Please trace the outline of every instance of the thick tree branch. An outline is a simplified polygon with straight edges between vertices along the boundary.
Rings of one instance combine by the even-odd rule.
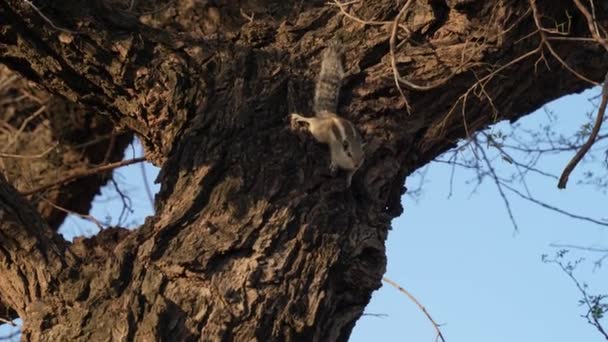
[[[186,51],[180,48],[181,40],[164,31],[156,30],[139,24],[133,15],[119,10],[103,0],[97,0],[85,3],[74,1],[66,1],[60,4],[51,2],[45,5],[46,16],[42,17],[26,2],[18,0],[2,0],[0,6],[0,61],[16,71],[74,102],[78,102],[100,113],[108,115],[120,126],[126,126],[139,134],[149,151],[148,157],[159,163],[170,151],[172,141],[179,133],[186,118],[192,115],[197,106],[197,97],[205,88],[203,78],[192,77],[200,72],[200,65],[191,65],[191,58]],[[198,53],[199,57],[209,56],[213,50],[201,39],[190,44],[203,51]],[[64,28],[82,26],[75,34],[49,29],[49,20]],[[130,33],[113,34],[112,29],[119,30],[128,29]],[[181,116],[183,120],[173,120]]]
[[[60,284],[59,277],[76,262],[66,250],[66,246],[62,239],[49,229],[33,208],[0,176],[0,242],[0,273],[2,277],[0,281],[0,296],[7,306],[16,311],[20,317],[27,317],[26,310],[32,303],[39,302],[43,303],[57,291]]]

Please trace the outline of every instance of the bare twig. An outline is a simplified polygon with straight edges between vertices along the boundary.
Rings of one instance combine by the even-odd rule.
[[[569,262],[565,265],[561,260],[557,259],[551,260],[544,260],[545,262],[557,264],[568,276],[574,283],[583,298],[580,303],[587,305],[587,314],[584,316],[590,325],[594,326],[605,339],[608,340],[608,335],[598,318],[597,309],[600,300],[606,296],[594,296],[587,293],[587,286],[580,283],[573,273],[576,266],[581,260],[578,261],[573,264]],[[561,252],[563,253],[558,252],[558,258],[560,258],[567,251]]]
[[[19,136],[25,129],[29,123],[30,122],[46,110],[46,107],[47,106],[43,105],[40,107],[33,113],[26,118],[20,126],[16,133],[12,136],[11,136],[9,141],[4,147],[1,152],[5,152],[8,151],[11,146],[17,141],[18,141]]]
[[[407,0],[406,2],[397,15],[394,20],[392,27],[391,35],[389,41],[391,65],[393,73],[395,84],[400,94],[404,101],[408,114],[411,114],[411,108],[407,99],[401,87],[401,82],[406,81],[407,80],[402,79],[398,70],[395,57],[395,45],[399,22],[412,0]]]
[[[30,1],[28,0],[22,0],[31,7],[34,11],[38,13],[38,15],[46,21],[52,27],[57,30],[68,33],[73,34],[79,34],[79,32],[74,31],[60,27],[56,26],[51,19],[46,16],[41,10]]]
[[[587,252],[598,253],[604,254],[598,259],[594,261],[594,268],[598,268],[602,267],[603,261],[608,258],[608,247],[601,247],[583,246],[568,244],[562,244],[552,243],[548,246],[563,249],[574,249]]]
[[[242,8],[239,9],[239,10],[242,17],[244,18],[250,23],[254,21],[254,17],[255,13],[253,12],[249,15],[244,12]]]
[[[350,13],[345,7],[359,1],[350,1],[342,4],[339,0],[332,0],[334,1],[329,3],[337,6],[342,14],[354,21],[366,25],[378,26],[391,25],[392,29],[391,30],[389,42],[390,52],[390,61],[394,79],[397,89],[404,101],[408,114],[411,114],[411,108],[401,86],[402,83],[411,89],[421,91],[430,90],[439,86],[445,83],[457,73],[453,70],[450,75],[445,78],[427,85],[418,85],[402,77],[398,70],[395,56],[396,42],[398,30],[400,28],[406,32],[409,36],[410,32],[406,26],[399,23],[401,19],[411,4],[412,0],[407,0],[396,16],[392,21],[386,21],[364,20]]]
[[[576,144],[564,146],[554,146],[546,148],[542,148],[536,147],[532,148],[524,146],[509,145],[505,144],[504,147],[518,151],[528,153],[540,153],[538,154],[547,153],[561,153],[561,152],[577,150],[581,148],[582,144],[580,145]],[[602,140],[608,139],[608,134],[603,134],[596,137],[596,142]]]
[[[13,74],[9,76],[6,76],[0,79],[0,90],[2,90],[6,87],[11,84],[19,78],[20,77],[16,74]]]
[[[608,248],[602,248],[592,247],[582,246],[567,244],[560,244],[552,243],[548,246],[556,248],[562,248],[575,249],[593,252],[599,252],[604,253],[608,252]]]
[[[593,85],[598,85],[598,83],[582,75],[575,70],[566,63],[553,48],[549,42],[545,33],[555,33],[558,31],[552,30],[548,30],[542,27],[540,20],[540,15],[537,8],[536,4],[536,0],[529,0],[532,9],[534,21],[538,31],[541,41],[541,46],[543,45],[547,47],[552,56],[563,66],[569,71],[573,74],[580,79]]]
[[[474,84],[468,88],[466,92],[460,96],[452,106],[442,121],[438,124],[436,129],[429,130],[429,135],[435,135],[439,136],[441,134],[436,134],[436,130],[442,132],[449,120],[452,114],[456,109],[458,105],[462,102],[464,108],[469,94],[473,92],[481,83],[487,83],[491,81],[497,74],[510,67],[525,59],[534,55],[540,51],[540,46],[519,56],[505,64],[499,67],[495,70],[480,79]]]
[[[472,147],[473,154],[475,151],[475,147],[479,148],[481,154],[481,158],[477,157],[485,162],[487,167],[490,172],[491,177],[497,187],[499,193],[504,203],[508,213],[510,219],[513,225],[516,232],[520,230],[519,229],[517,223],[515,220],[513,212],[509,201],[506,195],[503,190],[503,184],[500,180],[493,167],[484,149],[480,146],[476,140],[474,140],[474,147]]]
[[[333,0],[333,2],[328,4],[333,4],[337,6],[342,14],[347,17],[354,21],[365,25],[380,26],[389,24],[393,23],[390,21],[385,21],[365,20],[351,14],[351,13],[344,7],[358,2],[360,1],[350,1],[342,4],[339,0]]]
[[[14,154],[4,153],[0,153],[0,158],[4,158],[23,159],[33,159],[42,158],[48,154],[59,145],[56,143],[50,147],[46,150],[40,153],[33,155],[24,155]]]
[[[593,145],[597,137],[602,125],[608,100],[608,71],[606,74],[602,91],[602,100],[598,112],[594,126],[587,140],[580,149],[566,166],[563,171],[558,183],[558,188],[563,189],[566,187],[569,177],[571,173]]]
[[[402,77],[398,71],[395,56],[395,50],[398,27],[404,28],[403,25],[399,25],[399,22],[411,3],[411,0],[408,0],[401,9],[395,18],[392,25],[391,35],[389,41],[391,64],[395,81],[399,88],[401,83],[414,90],[424,91],[433,89],[449,81],[456,73],[453,71],[445,78],[427,85],[418,85]],[[406,31],[409,35],[409,31],[406,27]]]
[[[386,314],[367,313],[363,313],[362,316],[370,316],[380,318],[384,318],[389,316]]]
[[[382,280],[390,285],[394,287],[399,291],[405,294],[409,299],[415,303],[418,307],[425,315],[432,324],[437,334],[437,338],[444,342],[445,340],[442,333],[440,329],[440,325],[436,323],[423,305],[409,292],[402,287],[397,283],[393,281],[386,277],[383,277]]]
[[[598,83],[580,74],[566,63],[553,48],[549,41],[553,39],[565,39],[569,37],[559,37],[568,34],[561,31],[542,27],[540,20],[540,16],[536,4],[536,0],[529,0],[531,10],[537,30],[530,35],[538,32],[540,37],[541,43],[534,49],[514,59],[485,76],[472,85],[464,94],[460,96],[450,109],[442,122],[436,128],[429,132],[435,134],[436,129],[442,131],[448,120],[458,105],[462,103],[463,107],[470,93],[476,89],[483,86],[492,79],[497,74],[508,67],[530,56],[540,53],[540,60],[546,61],[543,54],[543,46],[547,47],[552,56],[566,69],[580,79],[593,85],[598,85]],[[552,36],[548,36],[546,33],[558,35],[558,37]],[[573,38],[573,40],[579,40],[585,38]],[[485,92],[486,98],[490,99],[489,95]]]
[[[114,187],[121,200],[123,204],[120,215],[119,216],[117,222],[118,225],[122,225],[124,220],[127,218],[129,213],[133,213],[132,204],[130,197],[125,194],[120,188],[117,183],[114,179],[111,179],[110,181]]]
[[[29,99],[37,103],[42,106],[43,105],[48,101],[48,98],[44,99],[42,99],[39,97],[33,94],[27,90],[20,87],[19,92],[23,94],[24,97]]]
[[[536,156],[532,156],[532,161],[522,162],[518,162],[515,157],[508,154],[504,147],[512,148],[512,145],[505,145],[500,139],[500,134],[495,137],[482,132],[474,136],[463,144],[455,149],[451,154],[443,159],[437,159],[433,162],[450,165],[452,169],[450,174],[454,174],[454,166],[458,166],[471,171],[477,172],[477,182],[479,185],[484,177],[490,177],[496,185],[498,189],[503,191],[504,197],[501,197],[505,203],[509,202],[511,197],[510,192],[525,200],[533,203],[558,213],[572,218],[589,222],[603,226],[608,226],[608,220],[594,219],[590,217],[576,214],[565,210],[535,198],[527,187],[523,178],[527,172],[533,172],[551,178],[558,179],[556,176],[534,167],[538,161],[541,153]],[[515,166],[521,182],[523,182],[525,189],[520,190],[515,188],[511,184],[518,176],[511,176],[511,178],[500,177],[494,165],[490,166],[490,162],[493,163],[495,158],[503,158],[507,156],[507,161]],[[490,155],[486,149],[484,142],[480,137],[486,136],[488,147],[495,147],[499,153],[496,157]],[[465,150],[472,155],[471,157],[460,156]],[[450,176],[450,190],[452,187],[452,176]],[[558,149],[558,146],[554,146],[553,149]],[[515,217],[516,211],[511,214]],[[471,145],[476,145],[474,150]]]
[[[7,324],[11,326],[16,327],[17,325],[11,320],[10,320],[0,317],[0,322],[4,324]]]
[[[508,185],[503,183],[502,186],[506,189],[516,194],[517,196],[541,206],[545,208],[573,218],[593,223],[604,226],[608,226],[608,222],[598,220],[576,214],[574,214],[559,208],[543,202],[529,196],[527,196],[514,188]]]
[[[595,39],[586,37],[564,37],[557,36],[553,37],[547,37],[547,40],[566,41],[572,41],[589,42],[596,41]],[[537,32],[533,32],[534,34]]]
[[[86,214],[79,213],[65,208],[58,205],[54,203],[42,196],[39,196],[42,200],[46,202],[53,207],[58,210],[65,212],[65,213],[74,215],[86,220],[93,222],[100,230],[104,230],[104,226],[94,217],[90,215]]]
[[[602,37],[597,25],[597,21],[595,18],[579,0],[574,0],[575,4],[581,13],[585,16],[589,29],[589,30],[595,41],[602,45],[608,53],[608,41],[606,38]],[[591,5],[593,6],[593,1],[591,1]]]
[[[96,167],[88,169],[78,170],[73,171],[71,174],[51,183],[43,185],[33,189],[26,191],[22,192],[22,195],[31,195],[41,191],[61,185],[67,183],[76,179],[113,170],[120,167],[129,165],[145,161],[145,158],[133,158],[135,159],[125,160]]]

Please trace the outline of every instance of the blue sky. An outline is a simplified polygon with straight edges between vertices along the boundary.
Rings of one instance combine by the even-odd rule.
[[[579,341],[605,341],[580,315],[586,312],[578,305],[579,294],[574,285],[557,266],[541,263],[541,253],[553,255],[558,250],[548,245],[558,243],[608,247],[608,228],[569,218],[511,196],[511,204],[520,229],[516,234],[495,186],[488,180],[471,196],[471,186],[463,183],[472,176],[461,169],[457,171],[452,198],[448,200],[450,169],[446,164],[432,163],[427,173],[422,196],[417,202],[407,196],[403,196],[404,214],[395,220],[387,242],[388,266],[386,276],[400,284],[418,298],[438,323],[443,323],[442,330],[447,341],[487,342],[540,341],[564,342]],[[351,338],[352,342],[375,341],[434,341],[434,329],[414,304],[392,287],[384,285],[373,297],[365,312],[387,314],[387,317],[364,316],[358,321]],[[583,166],[574,171],[567,190],[558,190],[555,180],[530,176],[528,186],[535,197],[567,210],[597,218],[608,218],[606,210],[607,195],[590,186],[577,186],[576,181],[587,167]],[[593,108],[588,99],[598,94],[599,90],[594,89],[581,94],[564,98],[547,105],[560,119],[554,129],[574,133],[585,121],[584,112]],[[590,292],[608,293],[605,268],[593,271],[593,261],[601,256],[572,251],[570,257],[587,256],[588,260],[574,272],[591,286]],[[566,153],[541,163],[542,168],[558,175],[573,153]],[[535,113],[522,120],[521,127],[534,129],[548,120],[544,113]],[[502,163],[502,168],[512,167],[507,163]],[[415,177],[406,184],[416,184]]]
[[[585,312],[578,304],[579,294],[574,285],[557,266],[541,263],[541,254],[553,254],[558,250],[548,245],[555,243],[608,247],[608,228],[569,218],[513,196],[509,197],[520,230],[516,234],[495,185],[488,179],[471,195],[472,186],[464,183],[474,175],[461,169],[457,170],[452,197],[448,199],[450,167],[444,164],[432,163],[427,171],[422,194],[417,200],[407,195],[403,197],[404,214],[395,220],[387,242],[388,264],[387,277],[397,282],[418,298],[441,327],[447,341],[487,342],[540,341],[564,342],[579,341],[603,341],[602,337],[579,315]],[[383,341],[435,341],[434,329],[416,306],[391,286],[385,285],[375,293],[365,312],[382,316],[363,316],[358,322],[351,337],[352,342]],[[584,165],[574,172],[567,190],[557,190],[555,180],[529,175],[528,186],[535,197],[567,210],[599,219],[608,219],[606,211],[607,194],[590,186],[577,186],[576,181],[590,166]],[[574,132],[586,121],[585,112],[594,109],[589,100],[600,92],[593,89],[582,94],[565,97],[546,106],[560,118],[553,127],[560,132]],[[146,215],[152,214],[152,207],[146,195],[140,165],[134,165],[115,171],[119,181],[130,193],[135,211],[128,221],[134,227],[143,222]],[[575,270],[580,279],[589,283],[591,293],[608,293],[605,268],[594,271],[592,263],[599,255],[572,251],[571,257],[585,256],[589,259]],[[121,208],[112,189],[105,189],[96,200],[91,214],[102,221],[108,216],[116,219],[116,210]],[[95,225],[71,216],[61,230],[68,239],[81,234],[90,235],[96,231]],[[572,154],[567,153],[541,161],[542,168],[558,175]],[[519,121],[522,127],[534,130],[547,122],[547,116],[539,111]],[[493,165],[503,172],[514,166],[499,160]],[[415,175],[407,180],[408,188],[415,188],[421,178]],[[146,164],[148,180],[156,178],[156,169]],[[128,150],[128,158],[141,155],[138,146],[133,150]],[[504,123],[492,128],[493,133],[506,128]],[[606,167],[597,162],[592,168]],[[0,328],[1,337],[7,330]],[[152,184],[153,190],[157,192],[158,186]]]

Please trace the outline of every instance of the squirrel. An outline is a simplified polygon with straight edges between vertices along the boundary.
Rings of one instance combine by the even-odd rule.
[[[360,168],[364,161],[364,145],[363,140],[356,127],[348,120],[341,117],[337,114],[338,101],[340,89],[345,72],[342,62],[342,56],[338,42],[332,41],[323,52],[321,67],[316,84],[313,109],[316,117],[305,117],[295,112],[290,115],[292,125],[305,124],[315,140],[329,146],[331,159],[329,169],[334,176],[339,168],[347,171],[346,188],[350,187],[353,175]]]

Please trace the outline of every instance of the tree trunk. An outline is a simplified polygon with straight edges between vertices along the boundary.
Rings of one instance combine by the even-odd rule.
[[[242,341],[345,341],[380,282],[386,263],[384,244],[392,219],[402,213],[400,202],[406,176],[455,144],[456,140],[503,119],[515,120],[554,98],[592,86],[572,73],[542,46],[530,1],[414,1],[402,12],[404,4],[390,0],[367,1],[343,7],[351,15],[373,21],[364,25],[322,1],[175,1],[152,10],[110,0],[46,2],[0,0],[0,61],[58,96],[78,103],[141,137],[149,160],[162,167],[155,215],[134,232],[112,227],[89,239],[77,239],[72,245],[62,240],[4,179],[0,183],[0,304],[12,309],[24,320],[23,335],[27,341],[167,340]],[[310,113],[314,84],[324,43],[338,35],[344,43],[347,74],[338,112],[355,123],[368,143],[365,164],[355,175],[352,188],[345,188],[344,176],[332,177],[328,170],[328,153],[325,147],[290,130],[286,118],[291,111]],[[608,59],[597,44],[588,41],[548,40],[555,52],[575,71],[598,83],[604,76]],[[538,0],[537,9],[546,28],[567,21],[571,37],[589,37],[586,21],[570,1]],[[390,47],[392,20],[400,20],[394,62],[401,76],[428,89],[403,86],[411,116],[392,76]],[[595,6],[600,25],[606,25],[608,10],[603,3]]]

